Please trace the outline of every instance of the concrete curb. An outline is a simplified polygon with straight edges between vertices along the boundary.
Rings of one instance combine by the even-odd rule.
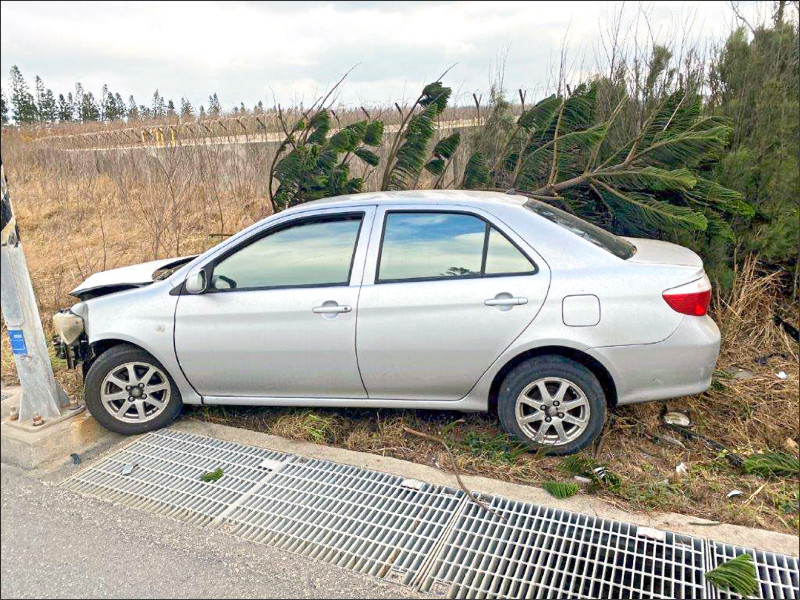
[[[9,419],[8,415],[12,405],[19,405],[21,388],[9,386],[3,390],[4,396],[0,405],[0,455],[2,462],[20,467],[27,470],[41,469],[46,470],[70,460],[70,454],[75,453],[84,455],[99,452],[125,438],[105,429],[85,410],[45,424],[38,429],[22,425]]]
[[[540,488],[501,481],[479,476],[463,475],[462,479],[469,490],[503,496],[516,500],[664,530],[772,552],[800,556],[798,537],[787,534],[729,524],[712,525],[714,521],[673,513],[632,513],[616,507],[598,498],[581,494],[562,500],[556,499]],[[432,467],[398,459],[291,440],[263,433],[184,418],[171,427],[182,431],[288,453],[361,467],[436,484],[457,487],[456,476]]]

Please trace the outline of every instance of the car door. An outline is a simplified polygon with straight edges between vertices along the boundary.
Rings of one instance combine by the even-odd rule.
[[[517,235],[479,209],[432,209],[429,205],[396,209],[379,208],[358,306],[357,349],[362,378],[370,398],[454,400],[464,397],[491,364],[532,321],[543,303],[549,284],[549,271],[543,261]]]
[[[188,380],[203,397],[326,397],[365,398],[366,393],[360,378],[355,351],[355,331],[358,293],[374,207],[329,211],[300,215],[255,233],[201,268],[207,269],[208,290],[198,294],[182,294],[177,304],[175,320],[175,346],[177,357]]]

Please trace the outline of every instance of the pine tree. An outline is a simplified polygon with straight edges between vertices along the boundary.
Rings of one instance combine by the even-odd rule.
[[[201,104],[199,108],[199,119],[204,119],[206,116],[206,111],[204,105]]]
[[[360,192],[363,186],[363,178],[350,176],[350,160],[355,157],[364,163],[373,167],[378,165],[379,157],[371,148],[378,148],[382,141],[384,126],[382,121],[360,121],[347,126],[328,137],[331,126],[330,109],[323,104],[306,119],[298,120],[280,146],[270,171],[270,185],[273,177],[279,182],[277,190],[272,194],[272,184],[269,188],[274,210],[284,209],[311,200],[343,194]]]
[[[57,107],[54,95],[51,89],[47,88],[42,94],[40,103],[38,109],[40,120],[47,123],[55,123],[57,119]]]
[[[58,121],[61,123],[71,122],[74,117],[74,106],[70,92],[67,99],[61,92],[58,97],[58,106],[57,111]]]
[[[429,155],[428,148],[435,132],[435,121],[446,108],[452,89],[442,85],[440,80],[427,85],[404,118],[390,147],[381,186],[381,190],[395,190],[408,189],[415,186],[424,167],[437,157]],[[457,146],[460,139],[450,140]],[[432,170],[437,166],[431,165]]]
[[[738,237],[740,256],[756,252],[763,262],[790,267],[795,264],[795,277],[797,283],[800,194],[800,177],[798,139],[800,135],[800,117],[797,110],[800,99],[800,44],[797,21],[783,22],[783,3],[777,4],[774,24],[757,27],[750,38],[744,28],[733,32],[712,64],[711,77],[711,103],[714,113],[732,119],[734,128],[731,146],[715,168],[715,178],[723,185],[743,190],[746,200],[756,208],[754,218],[737,218],[731,224]]]
[[[124,101],[120,93],[115,93],[114,97],[115,113],[115,117],[118,119],[124,119],[127,113],[127,109]]]
[[[107,84],[103,84],[101,90],[99,111],[100,109],[100,119],[104,121],[110,121],[114,120],[113,117],[114,105],[113,96],[110,92]]]
[[[166,110],[164,98],[160,95],[158,89],[156,89],[153,96],[152,105],[152,109],[150,113],[153,118],[160,119],[164,117],[166,113]]]
[[[181,116],[182,120],[192,120],[194,117],[194,108],[191,103],[187,98],[183,97],[181,99]]]
[[[670,238],[698,248],[734,239],[728,223],[733,217],[751,215],[753,210],[738,193],[711,180],[706,164],[722,153],[732,130],[728,120],[701,115],[702,99],[697,90],[666,79],[669,61],[662,52],[654,52],[654,70],[645,77],[649,83],[641,97],[631,96],[623,82],[600,80],[581,85],[567,95],[554,95],[544,99],[520,115],[510,133],[503,140],[493,161],[470,159],[465,175],[465,188],[517,189],[536,199],[551,203],[624,235]],[[601,106],[611,106],[607,112]]]
[[[12,93],[11,97],[12,113],[14,121],[18,124],[32,123],[36,121],[37,117],[36,105],[33,97],[28,90],[28,87],[17,65],[12,65],[10,72],[10,82]]]
[[[84,122],[88,122],[97,121],[100,117],[100,112],[92,92],[86,92],[81,84],[77,82],[76,87],[75,101],[77,106],[77,116],[79,121]]]
[[[2,119],[2,125],[7,125],[9,120],[8,117],[8,107],[6,98],[4,90],[0,90],[0,115]]]
[[[244,102],[241,102],[240,106],[239,111],[240,114],[244,115],[248,113],[248,110],[245,105]]]
[[[137,121],[140,117],[140,110],[137,104],[133,95],[129,95],[127,113],[129,121]]]
[[[41,78],[37,74],[34,79],[35,103],[36,105],[37,119],[40,123],[44,121],[42,113],[42,102],[45,90],[43,82]]]
[[[167,117],[172,118],[176,116],[176,110],[174,102],[170,99],[167,103],[166,114]]]
[[[209,107],[208,112],[209,116],[216,118],[220,116],[221,112],[221,106],[216,92],[209,96]]]
[[[254,107],[253,113],[257,114],[263,114],[264,112],[263,102],[260,99],[257,104]]]

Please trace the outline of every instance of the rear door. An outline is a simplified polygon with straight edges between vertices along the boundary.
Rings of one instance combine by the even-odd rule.
[[[549,284],[549,269],[525,242],[500,222],[478,209],[422,207],[378,208],[359,301],[357,349],[362,378],[370,398],[454,400],[464,397],[491,364],[534,319],[545,299]]]
[[[210,289],[206,293],[180,296],[175,319],[175,350],[186,377],[201,395],[213,397],[282,397],[365,398],[366,393],[359,374],[355,351],[356,306],[374,207],[363,207],[356,210],[329,210],[311,215],[300,215],[251,236],[213,261]]]

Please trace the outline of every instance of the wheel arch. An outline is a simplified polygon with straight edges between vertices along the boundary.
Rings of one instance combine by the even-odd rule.
[[[96,340],[89,343],[92,350],[92,355],[90,359],[83,362],[81,366],[84,379],[93,363],[103,354],[115,347],[122,345],[129,346],[146,352],[158,360],[151,352],[136,342],[120,337],[109,337]]]
[[[553,345],[547,345],[526,350],[509,359],[495,375],[490,386],[488,406],[490,412],[496,413],[499,391],[502,383],[508,373],[518,365],[534,357],[548,355],[556,355],[568,358],[586,367],[597,377],[605,394],[608,407],[613,409],[617,404],[618,395],[616,385],[610,372],[600,361],[583,351],[565,346]]]

